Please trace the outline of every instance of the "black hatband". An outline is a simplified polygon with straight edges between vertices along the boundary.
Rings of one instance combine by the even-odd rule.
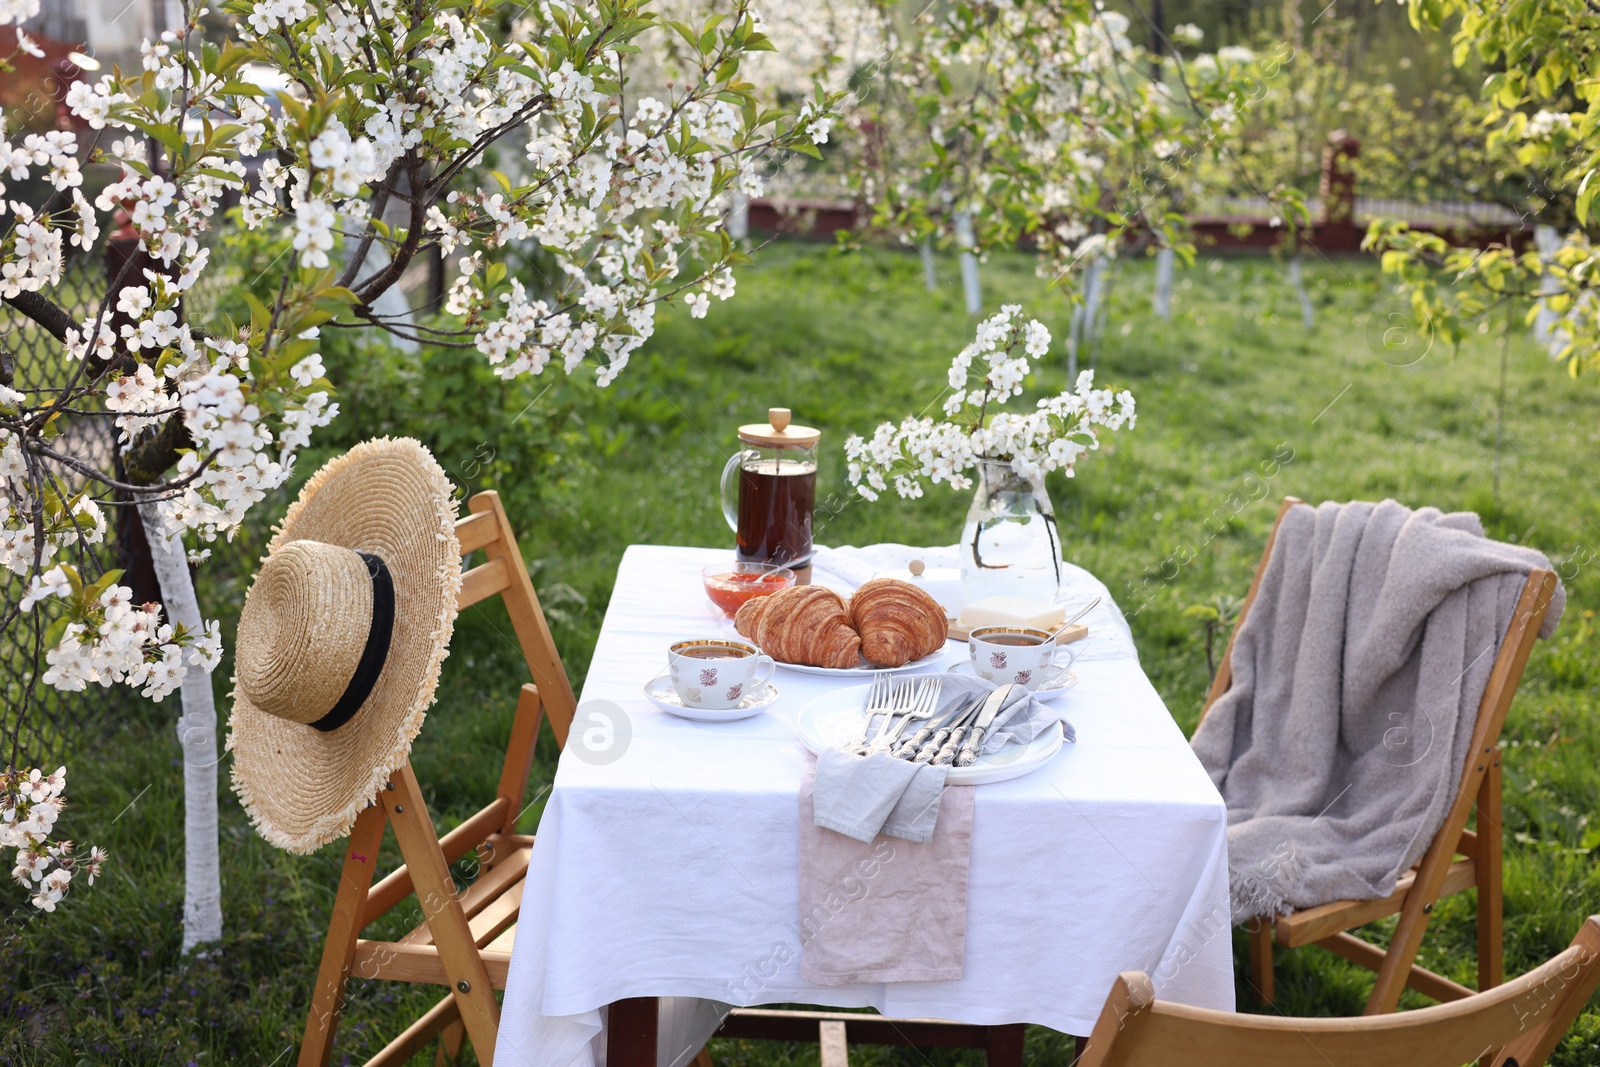
[[[373,588],[372,618],[365,646],[353,676],[340,698],[329,712],[309,725],[320,731],[329,732],[345,724],[366,701],[381,674],[389,651],[394,620],[395,597],[392,579],[383,560],[374,554],[357,551],[366,564]]]

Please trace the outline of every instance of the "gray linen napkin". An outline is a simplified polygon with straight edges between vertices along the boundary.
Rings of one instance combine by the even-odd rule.
[[[866,843],[880,833],[919,843],[932,840],[948,768],[919,765],[881,753],[863,756],[830,749],[817,759],[815,794],[815,824]],[[1075,732],[1056,710],[1018,688],[998,713],[985,737],[983,752],[990,755],[1010,743],[1026,744],[1056,721],[1061,721],[1066,740],[1075,741]],[[934,721],[960,707],[968,707],[997,686],[977,677],[946,675]]]
[[[908,802],[893,835],[924,843],[931,838],[938,812],[939,800],[948,768],[912,763],[881,752],[865,756],[828,749],[817,758],[815,825],[867,843],[881,832],[889,833],[888,822],[903,800]],[[922,783],[913,790],[913,783]]]
[[[1025,744],[1030,742],[1053,723],[1059,721],[1062,725],[1065,742],[1075,742],[1075,731],[1071,723],[1065,719],[1060,711],[1024,690],[1019,689],[1014,691],[994,720],[986,734],[982,752],[991,755],[1010,743]],[[957,702],[970,703],[997,688],[995,684],[971,675],[946,674],[941,694],[941,711]]]
[[[799,808],[799,909],[802,979],[821,985],[958,980],[963,974],[974,788],[948,787],[937,832],[928,843],[915,844],[881,835],[864,843],[818,827],[812,810],[814,767],[809,763],[802,779]]]

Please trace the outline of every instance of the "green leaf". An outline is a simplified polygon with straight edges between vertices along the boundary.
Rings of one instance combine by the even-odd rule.
[[[251,312],[252,333],[259,336],[266,326],[272,319],[272,315],[260,298],[247,290],[242,294]]]
[[[124,572],[122,569],[113,569],[107,571],[94,583],[86,589],[86,595],[96,602],[107,589],[118,581]]]
[[[66,628],[71,621],[68,615],[60,615],[49,624],[44,631],[42,638],[43,647],[47,649],[53,649],[61,642]]]

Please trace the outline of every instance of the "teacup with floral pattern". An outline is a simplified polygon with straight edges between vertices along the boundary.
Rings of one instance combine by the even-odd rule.
[[[761,688],[771,679],[776,667],[774,660],[751,645],[737,641],[715,638],[683,640],[670,645],[668,655],[671,681],[679,697],[687,707],[716,710],[735,708],[752,690]]]
[[[1004,626],[989,626],[973,630],[969,637],[969,652],[974,672],[979,676],[998,685],[1016,683],[1031,691],[1069,669],[1075,657],[1075,651],[1067,646],[1059,646],[1050,631],[1028,627]]]

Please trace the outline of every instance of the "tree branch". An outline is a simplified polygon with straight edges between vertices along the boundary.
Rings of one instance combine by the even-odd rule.
[[[338,287],[348,287],[355,279],[368,254],[376,232],[375,223],[382,218],[393,191],[391,185],[398,169],[398,163],[376,192],[371,202],[365,231],[344,270],[336,283]]]
[[[397,249],[386,266],[379,272],[360,285],[356,292],[361,304],[368,307],[402,276],[420,246],[425,224],[425,206],[423,197],[415,195],[423,188],[421,161],[413,151],[405,161],[409,189],[415,197],[411,203],[410,222],[404,243]]]
[[[65,309],[37,292],[23,291],[14,296],[4,298],[5,302],[42,327],[59,341],[65,342],[68,330],[80,328],[80,324],[73,319]]]
[[[124,456],[124,465],[129,483],[149,485],[160,481],[165,471],[178,462],[180,449],[192,447],[193,441],[179,414],[174,414],[165,420],[155,433],[144,438]]]

